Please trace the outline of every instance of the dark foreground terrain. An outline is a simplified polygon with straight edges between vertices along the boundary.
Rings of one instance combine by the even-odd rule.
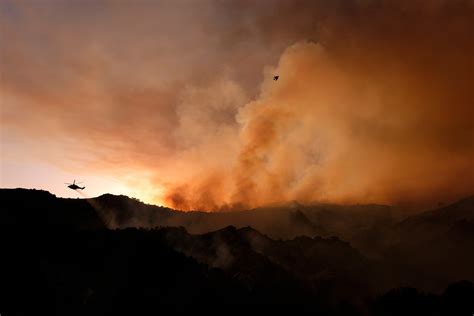
[[[127,197],[106,195],[93,199],[60,199],[44,191],[17,189],[1,189],[0,194],[0,220],[2,255],[0,310],[2,315],[52,314],[63,315],[94,315],[135,314],[146,311],[157,314],[169,309],[188,311],[195,306],[212,306],[219,312],[226,311],[216,307],[222,304],[298,304],[296,311],[304,310],[319,315],[474,315],[474,198],[468,198],[451,205],[414,216],[399,218],[389,206],[365,206],[343,207],[326,205],[302,206],[295,203],[285,207],[219,214],[195,213],[190,214],[148,205]]]

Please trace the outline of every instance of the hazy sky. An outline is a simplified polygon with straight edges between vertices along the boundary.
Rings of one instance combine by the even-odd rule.
[[[284,201],[429,205],[474,193],[474,1],[394,1],[349,0],[339,1],[224,1],[172,0],[166,1],[1,1],[0,9],[1,186],[46,189],[60,196],[81,197],[62,183],[78,179],[86,185],[85,196],[95,196],[107,192],[131,195],[146,201],[186,209],[223,209],[249,207]],[[272,81],[274,73],[280,75],[280,80]]]

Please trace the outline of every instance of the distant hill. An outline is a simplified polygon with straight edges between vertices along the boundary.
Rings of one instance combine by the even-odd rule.
[[[426,288],[451,280],[469,279],[474,280],[474,223],[474,196],[460,200],[453,204],[410,217],[398,223],[385,232],[384,236],[386,243],[383,253],[387,261],[397,262],[400,268],[404,270],[406,275],[411,274],[411,279],[419,279],[420,273],[426,276],[422,285]]]
[[[93,199],[62,199],[44,191],[19,189],[0,189],[0,206],[1,243],[4,267],[0,271],[4,295],[0,299],[2,310],[21,314],[32,309],[67,315],[76,314],[98,315],[135,312],[149,308],[158,309],[164,304],[229,303],[303,303],[312,313],[333,315],[409,315],[415,312],[430,315],[456,315],[453,310],[474,312],[474,253],[473,196],[453,204],[406,218],[400,218],[391,207],[378,205],[354,206],[321,205],[305,206],[296,203],[231,213],[182,212],[146,204],[132,198],[107,194]]]
[[[405,229],[419,229],[422,225],[431,228],[435,228],[448,227],[461,220],[474,221],[474,195],[460,200],[452,204],[422,213],[408,218],[400,222],[399,226]]]
[[[25,230],[29,229],[38,230],[51,229],[56,230],[65,229],[70,230],[91,229],[106,228],[103,221],[94,207],[84,199],[68,199],[58,198],[49,192],[40,190],[16,189],[0,189],[0,203],[1,207],[0,216],[0,224],[2,229],[18,229]]]
[[[38,223],[56,226],[61,225],[71,225],[77,228],[96,227],[120,228],[135,227],[151,228],[158,227],[185,227],[190,233],[203,233],[224,228],[231,225],[238,228],[250,226],[274,238],[293,238],[301,235],[310,236],[353,235],[355,231],[364,227],[365,223],[384,221],[393,222],[390,208],[382,206],[345,206],[327,205],[305,206],[294,204],[289,206],[260,208],[246,211],[210,213],[204,212],[183,212],[164,207],[146,204],[132,198],[107,194],[95,198],[85,199],[74,199],[58,198],[48,192],[39,190],[13,189],[0,189],[0,196],[1,202],[5,209],[1,216],[6,216],[5,220],[15,220],[19,223]],[[34,220],[35,216],[41,216]]]

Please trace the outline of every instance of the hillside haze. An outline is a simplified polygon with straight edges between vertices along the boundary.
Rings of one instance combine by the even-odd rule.
[[[284,303],[298,304],[315,313],[363,315],[466,315],[474,310],[474,197],[469,197],[447,206],[408,217],[397,214],[396,210],[388,206],[368,205],[343,206],[325,205],[304,206],[294,202],[284,206],[222,213],[184,212],[142,203],[136,199],[108,194],[93,199],[72,199],[58,198],[46,191],[19,189],[0,189],[0,221],[5,262],[2,277],[3,293],[10,293],[0,301],[6,311],[28,312],[31,306],[45,312],[54,310],[60,314],[81,314],[95,315],[128,313],[184,304],[239,303],[265,304]],[[24,305],[25,299],[34,305]]]
[[[474,197],[468,197],[456,203],[408,217],[397,214],[395,209],[388,206],[370,205],[341,206],[333,205],[304,206],[294,202],[284,206],[236,212],[209,213],[201,212],[184,212],[146,204],[132,198],[107,194],[93,199],[70,199],[58,198],[46,191],[18,189],[2,189],[0,193],[2,209],[0,216],[3,234],[13,241],[7,248],[15,254],[22,246],[29,250],[35,243],[40,247],[31,253],[27,251],[20,256],[47,255],[49,247],[60,247],[54,255],[60,258],[91,237],[92,247],[99,247],[108,253],[109,243],[108,238],[118,238],[120,251],[130,251],[157,243],[176,253],[192,259],[197,265],[218,271],[230,279],[222,282],[229,284],[235,282],[244,289],[257,289],[264,300],[271,301],[280,296],[301,302],[312,297],[322,289],[337,302],[347,300],[358,306],[369,297],[375,297],[392,289],[408,286],[439,294],[454,281],[474,280],[474,254]],[[86,249],[85,251],[83,260],[92,255]],[[294,291],[299,293],[297,297],[286,294]],[[118,258],[114,265],[120,264],[124,258]],[[282,286],[281,293],[271,291]],[[324,308],[334,309],[325,302]],[[257,296],[248,300],[260,300]],[[133,247],[126,250],[121,247]]]

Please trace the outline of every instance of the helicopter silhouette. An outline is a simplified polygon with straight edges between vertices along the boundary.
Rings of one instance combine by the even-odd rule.
[[[277,81],[279,79],[279,75],[275,75],[273,78],[273,80]]]
[[[64,183],[68,185],[68,189],[69,188],[73,190],[79,190],[77,189],[84,190],[85,188],[85,186],[81,187],[76,184],[74,179],[73,184],[69,183]],[[78,184],[82,183],[83,182],[78,182]]]

